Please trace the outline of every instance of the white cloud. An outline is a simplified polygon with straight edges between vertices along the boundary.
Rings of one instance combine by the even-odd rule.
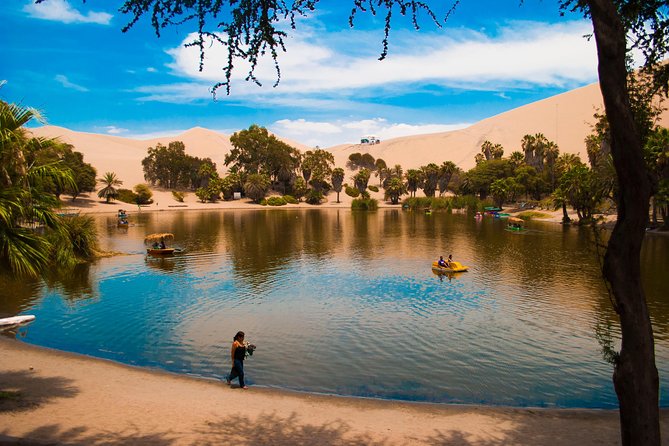
[[[150,73],[154,73],[157,72],[156,68],[152,67],[149,67],[145,70]]]
[[[383,118],[367,119],[366,120],[325,122],[309,121],[305,119],[280,119],[270,126],[271,131],[286,138],[298,141],[310,146],[330,147],[342,143],[357,143],[363,135],[373,135],[383,140],[412,135],[450,131],[464,128],[470,125],[466,123],[452,124],[422,124],[418,125],[402,123],[392,123]]]
[[[41,19],[66,23],[92,23],[106,25],[110,24],[113,15],[102,12],[95,12],[81,13],[69,4],[68,0],[50,0],[37,4],[33,0],[29,0],[26,4],[23,9],[30,17]]]
[[[379,61],[370,55],[378,46],[378,37],[370,38],[369,32],[349,31],[359,35],[359,47],[369,47],[369,51],[360,51],[361,55],[354,56],[338,50],[336,38],[326,35],[294,32],[286,42],[287,53],[280,53],[281,82],[278,88],[270,89],[277,77],[270,59],[265,60],[257,68],[256,75],[267,88],[259,89],[253,84],[243,81],[249,68],[242,62],[237,62],[233,76],[233,96],[246,96],[250,94],[279,95],[362,91],[372,88],[396,89],[419,83],[438,85],[449,88],[490,89],[494,90],[509,87],[563,86],[573,83],[581,85],[596,80],[596,50],[594,42],[581,37],[591,32],[591,25],[583,20],[558,24],[530,22],[513,22],[503,28],[493,37],[470,30],[452,30],[447,34],[423,34],[399,33],[394,36],[393,51],[385,61]],[[198,81],[216,82],[223,78],[221,67],[225,65],[227,56],[225,47],[214,45],[207,49],[204,71],[199,72],[199,54],[196,47],[179,47],[168,51],[174,60],[170,67],[175,74]],[[195,37],[191,34],[183,42],[189,42]]]
[[[108,134],[115,135],[124,133],[128,133],[128,129],[116,127],[117,126],[109,125],[111,126],[107,126],[103,127],[103,130]]]
[[[71,89],[82,92],[87,92],[90,90],[89,89],[80,85],[70,82],[66,76],[60,74],[55,76],[55,80],[58,82],[65,88]]]

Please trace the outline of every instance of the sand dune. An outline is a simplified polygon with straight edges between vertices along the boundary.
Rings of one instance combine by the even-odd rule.
[[[481,144],[486,140],[504,145],[506,155],[520,149],[522,137],[526,134],[542,133],[558,144],[561,153],[579,154],[583,160],[587,158],[583,141],[590,132],[594,121],[593,114],[603,108],[599,85],[595,83],[485,119],[464,129],[448,132],[410,136],[388,140],[375,145],[349,144],[328,148],[335,156],[336,165],[344,167],[349,155],[354,152],[369,153],[376,158],[383,158],[388,165],[400,164],[405,169],[418,167],[432,162],[452,161],[461,168],[466,170],[474,166],[474,156],[479,153]],[[58,137],[63,141],[71,144],[85,156],[85,160],[97,168],[100,175],[107,171],[114,171],[124,182],[124,186],[129,187],[144,182],[141,161],[146,156],[148,147],[152,147],[159,143],[166,145],[171,141],[184,141],[186,152],[194,156],[211,158],[217,165],[219,172],[224,173],[224,157],[232,148],[228,135],[197,127],[176,136],[139,140],[106,135],[78,132],[59,127],[45,126],[34,130],[35,135],[47,137]],[[302,151],[309,150],[308,146],[278,137]],[[669,122],[669,114],[665,111],[663,122]]]

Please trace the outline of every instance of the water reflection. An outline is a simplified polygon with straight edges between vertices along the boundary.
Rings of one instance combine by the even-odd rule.
[[[428,401],[579,407],[610,407],[616,404],[609,364],[602,360],[597,332],[618,343],[617,319],[606,294],[588,230],[531,222],[523,235],[504,231],[504,221],[460,215],[411,213],[392,209],[369,213],[341,210],[162,212],[133,214],[126,232],[109,227],[110,218],[99,217],[103,248],[125,254],[100,261],[65,276],[29,283],[0,278],[1,289],[11,291],[11,297],[0,300],[0,313],[34,312],[39,318],[27,331],[26,341],[131,363],[218,378],[227,371],[226,350],[233,334],[242,328],[260,348],[250,364],[250,382],[311,391]],[[644,281],[657,339],[656,350],[662,382],[669,369],[669,299],[666,294],[669,244],[668,237],[648,237],[643,250]],[[147,257],[143,244],[145,234],[170,231],[182,253],[168,258]],[[470,268],[469,272],[450,276],[434,276],[430,264],[440,255],[450,255]],[[286,342],[298,364],[285,358]]]

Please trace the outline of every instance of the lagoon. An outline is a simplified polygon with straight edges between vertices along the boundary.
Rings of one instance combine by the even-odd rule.
[[[391,209],[368,213],[345,210],[269,210],[143,212],[130,215],[130,228],[118,228],[114,216],[96,216],[103,249],[125,253],[80,267],[68,275],[55,274],[42,283],[1,277],[0,313],[31,313],[38,319],[15,334],[28,343],[100,357],[128,364],[223,380],[229,368],[229,347],[235,332],[242,329],[259,348],[246,365],[249,384],[311,392],[414,401],[519,406],[612,408],[618,405],[611,381],[611,366],[604,361],[601,349],[607,339],[616,345],[620,333],[601,276],[590,230],[545,223],[530,223],[528,233],[507,233],[504,221],[486,217],[480,222],[468,215],[440,213],[428,215]],[[642,252],[644,281],[655,331],[657,363],[661,381],[661,405],[669,406],[666,378],[669,372],[669,237],[649,233]],[[171,232],[184,252],[168,259],[146,256],[142,242],[146,233]],[[471,271],[450,277],[433,275],[429,265],[440,255],[452,254]]]

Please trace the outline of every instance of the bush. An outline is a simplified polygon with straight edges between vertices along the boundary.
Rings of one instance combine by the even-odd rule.
[[[320,203],[323,198],[323,193],[319,191],[312,189],[307,192],[307,193],[305,197],[305,201],[309,204],[316,205],[320,204]]]
[[[371,199],[355,199],[352,201],[351,208],[353,210],[370,211],[374,211],[378,209],[378,201],[375,199]]]
[[[276,206],[282,206],[287,204],[286,200],[282,197],[276,196],[271,196],[261,201],[262,206],[263,205]]]
[[[299,202],[296,198],[290,195],[284,195],[283,198],[286,203],[291,204],[298,204]]]
[[[144,184],[138,184],[134,187],[134,191],[137,195],[136,204],[149,204],[153,202],[152,197],[152,193],[148,185]]]
[[[526,221],[531,220],[535,218],[548,218],[551,216],[548,214],[536,211],[525,211],[518,214],[517,217],[522,219]]]
[[[175,201],[182,203],[184,202],[185,194],[186,193],[176,191],[172,191],[172,195]]]
[[[351,197],[356,198],[360,195],[359,189],[353,188],[347,185],[345,188],[345,194]]]
[[[371,185],[372,186],[368,186],[368,189],[373,192],[379,192],[379,188],[377,186]]]
[[[403,201],[403,206],[413,210],[420,210],[427,209],[452,211],[452,209],[466,209],[471,212],[484,211],[485,206],[492,206],[492,201],[488,200],[481,200],[471,194],[466,196],[444,197],[412,197],[408,198]]]
[[[130,204],[137,204],[138,195],[134,192],[132,190],[126,189],[118,189],[116,199],[123,202]]]

